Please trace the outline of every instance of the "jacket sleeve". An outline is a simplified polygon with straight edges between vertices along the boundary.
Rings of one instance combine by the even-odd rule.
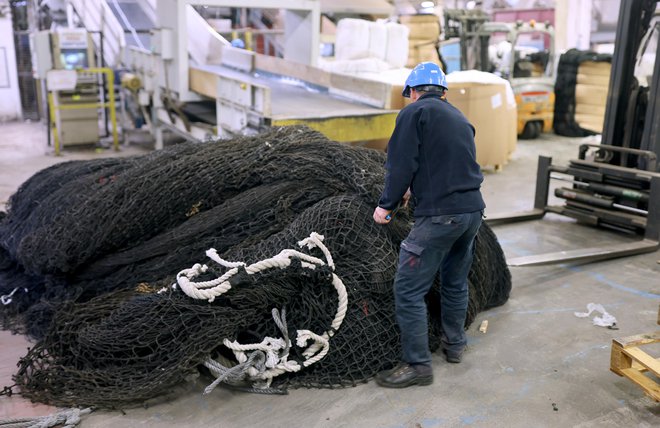
[[[403,108],[397,118],[395,128],[388,144],[384,190],[379,201],[378,206],[388,210],[394,210],[411,184],[418,167],[419,146],[421,142],[418,122],[419,110],[411,108]]]

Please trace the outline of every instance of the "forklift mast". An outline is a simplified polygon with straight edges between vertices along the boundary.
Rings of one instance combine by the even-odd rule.
[[[627,121],[626,117],[630,117],[629,110],[633,108],[630,95],[636,84],[634,68],[642,43],[649,31],[652,19],[656,12],[658,0],[630,0],[621,2],[616,33],[616,42],[612,62],[612,68],[603,128],[601,144],[610,146],[647,151],[655,155],[656,160],[660,153],[660,106],[658,99],[660,95],[660,43],[657,44],[653,76],[649,86],[648,103],[643,123],[643,130],[640,141],[632,141],[626,134]],[[647,158],[637,160],[632,156],[627,156],[624,152],[614,153],[609,162],[612,164],[627,167],[635,167],[647,170],[651,167]],[[660,166],[656,161],[653,171],[660,172]]]
[[[489,15],[481,9],[474,9],[470,10],[462,9],[445,9],[443,13],[445,22],[444,29],[444,39],[459,38],[460,42],[460,70],[477,69],[483,71],[488,71],[488,37],[483,37],[479,30],[484,23],[489,21]],[[476,39],[477,45],[473,46]]]

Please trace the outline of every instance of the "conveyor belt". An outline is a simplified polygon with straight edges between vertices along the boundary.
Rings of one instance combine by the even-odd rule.
[[[323,133],[329,138],[339,141],[359,141],[389,138],[393,130],[395,120],[398,110],[384,110],[331,94],[326,89],[304,84],[298,80],[285,78],[264,73],[249,74],[219,65],[194,66],[195,69],[208,73],[242,81],[249,84],[268,87],[271,93],[271,113],[264,116],[269,125],[278,126],[297,124],[305,124]],[[213,89],[202,94],[209,96]]]
[[[215,102],[206,100],[202,101],[185,103],[181,106],[181,110],[187,117],[191,121],[196,122],[200,122],[215,126],[217,125],[215,106]]]

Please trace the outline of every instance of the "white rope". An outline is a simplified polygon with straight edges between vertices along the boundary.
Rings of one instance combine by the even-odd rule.
[[[20,287],[16,287],[8,294],[0,296],[0,301],[1,301],[3,305],[8,305],[13,301],[12,297],[19,288]],[[24,289],[24,290],[27,294],[28,290],[29,289],[25,288]]]
[[[302,348],[311,343],[301,354],[306,358],[302,365],[295,361],[288,361],[288,348],[292,345],[288,339],[266,337],[260,343],[244,344],[224,339],[223,344],[233,351],[239,365],[248,365],[246,369],[242,367],[241,372],[246,373],[248,378],[256,384],[269,386],[274,377],[287,372],[296,372],[321,360],[329,351],[329,339],[340,327],[346,314],[348,299],[345,287],[340,278],[333,271],[332,283],[338,295],[338,307],[330,329],[319,335],[308,330],[297,330],[296,346]],[[298,242],[299,247],[319,248],[325,257],[326,261],[292,249],[285,249],[275,256],[247,266],[242,262],[229,262],[221,259],[214,248],[207,250],[206,254],[210,259],[229,270],[220,277],[210,281],[193,282],[195,278],[209,269],[206,265],[195,264],[192,268],[182,270],[177,276],[177,282],[183,292],[192,298],[207,300],[212,303],[215,298],[227,292],[232,287],[228,280],[238,273],[241,266],[250,275],[269,269],[276,268],[282,269],[289,266],[294,258],[300,261],[303,268],[312,269],[326,265],[334,269],[334,264],[330,251],[323,243],[324,237],[313,231],[308,238]],[[206,389],[210,391],[226,377],[227,369],[209,358],[207,365],[217,377],[216,381]],[[265,357],[264,366],[258,368],[247,362],[254,360],[254,352],[262,352]],[[275,310],[273,316],[278,326],[282,329]],[[223,369],[215,368],[216,364]]]
[[[239,272],[238,266],[245,266],[243,262],[233,263],[222,260],[214,249],[209,249],[206,254],[219,264],[225,267],[234,266],[222,276],[210,281],[197,282],[191,281],[208,270],[208,265],[195,264],[192,268],[181,270],[177,275],[177,283],[188,296],[197,299],[213,302],[215,298],[226,292],[232,287],[228,280]],[[293,258],[301,259],[303,267],[312,269],[327,264],[323,260],[292,249],[284,249],[276,256],[255,263],[244,268],[248,274],[254,274],[270,268],[285,268],[289,266]],[[308,248],[319,247],[326,257],[329,266],[334,267],[331,255],[322,242],[323,236],[313,232],[310,237],[298,243],[301,247],[307,245]]]
[[[245,262],[230,262],[226,261],[218,256],[217,251],[216,249],[212,248],[206,251],[206,255],[211,259],[222,266],[230,268],[245,266]]]
[[[45,416],[28,418],[6,419],[0,420],[0,428],[49,428],[53,427],[74,428],[81,422],[81,417],[92,412],[91,408],[82,409],[72,408],[57,413]]]
[[[297,243],[300,247],[304,247],[305,245],[310,249],[316,247],[320,249],[323,253],[326,259],[328,265],[334,270],[334,263],[331,255],[327,247],[323,244],[324,236],[319,234],[313,231],[309,237]]]
[[[177,274],[177,283],[186,294],[193,298],[207,300],[212,303],[216,297],[228,291],[231,287],[227,279],[234,275],[238,272],[238,268],[233,268],[219,278],[210,281],[196,282],[190,281],[208,270],[208,265],[195,264],[192,268],[183,270]]]

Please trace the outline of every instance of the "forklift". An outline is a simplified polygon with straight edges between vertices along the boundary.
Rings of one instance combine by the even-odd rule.
[[[449,9],[445,12],[445,38],[459,38],[460,48],[460,70],[474,69],[493,73],[509,81],[515,96],[518,113],[517,135],[522,139],[535,139],[543,132],[552,132],[555,95],[554,90],[555,79],[554,54],[554,30],[549,23],[526,22],[518,21],[514,23],[491,22],[488,15],[480,9],[467,10],[457,9]]]
[[[553,165],[551,157],[539,156],[534,209],[528,212],[490,216],[488,224],[498,224],[516,221],[540,219],[549,212],[571,217],[581,223],[642,237],[629,243],[522,257],[508,260],[509,266],[524,266],[571,262],[588,262],[656,251],[659,247],[660,235],[660,165],[657,160],[660,153],[660,56],[658,0],[631,0],[621,2],[605,117],[600,144],[583,144],[579,147],[578,158],[570,161],[568,165]],[[648,49],[655,49],[655,60],[652,74],[647,80],[635,77],[635,63]],[[551,180],[558,180],[568,185],[555,188],[554,195],[564,201],[564,205],[547,205]]]

